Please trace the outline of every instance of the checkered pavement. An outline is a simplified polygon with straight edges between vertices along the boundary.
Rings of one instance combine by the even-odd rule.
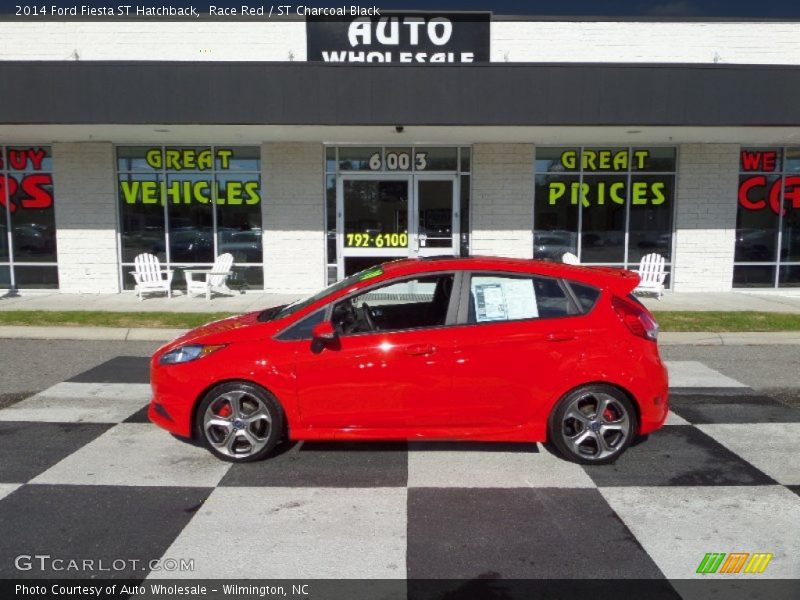
[[[145,408],[149,398],[147,360],[139,357],[119,357],[0,411],[0,577],[86,577],[82,572],[15,571],[13,557],[23,552],[65,557],[148,560],[163,557],[194,559],[195,571],[168,575],[189,578],[486,578],[691,578],[706,552],[772,552],[774,557],[761,578],[800,578],[800,411],[788,408],[697,362],[671,362],[672,409],[667,426],[633,447],[613,466],[583,467],[560,460],[538,444],[428,443],[284,443],[275,457],[261,463],[234,465],[218,461],[203,449],[179,441],[147,422]],[[131,569],[107,573],[103,577],[142,578],[149,574]]]

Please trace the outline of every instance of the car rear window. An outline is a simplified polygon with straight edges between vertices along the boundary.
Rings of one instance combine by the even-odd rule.
[[[583,312],[586,313],[590,312],[594,306],[601,293],[599,289],[585,284],[569,281],[568,283],[579,303]]]

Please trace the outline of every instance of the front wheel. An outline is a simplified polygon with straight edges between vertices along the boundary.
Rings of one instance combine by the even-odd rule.
[[[262,459],[272,452],[279,440],[283,430],[284,418],[282,408],[274,396],[261,387],[245,382],[230,382],[216,386],[205,395],[198,406],[195,421],[195,437],[211,452],[220,459],[231,462],[250,462]]]
[[[548,428],[548,439],[565,459],[582,464],[606,464],[614,462],[630,444],[637,429],[637,417],[631,401],[623,392],[611,386],[599,384],[594,384],[581,387],[571,392],[559,401],[549,419]]]

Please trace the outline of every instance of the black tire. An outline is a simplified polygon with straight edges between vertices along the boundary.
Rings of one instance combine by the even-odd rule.
[[[194,439],[218,458],[227,462],[242,463],[262,460],[272,453],[284,433],[285,418],[283,410],[276,397],[260,386],[244,381],[238,382],[234,381],[221,384],[208,391],[198,404],[194,421]],[[204,425],[207,413],[210,417],[231,423],[230,430],[211,424],[207,429]],[[228,410],[233,410],[233,402],[237,402],[242,418],[236,419],[233,413],[226,417],[222,411],[227,403]],[[226,442],[230,440],[230,435],[234,436],[232,449]],[[259,419],[251,423],[247,421],[250,417]],[[209,414],[209,408],[214,406]]]
[[[548,421],[548,441],[564,459],[581,464],[601,465],[613,463],[624,453],[635,437],[638,429],[638,420],[634,405],[625,393],[613,386],[602,384],[590,384],[578,388],[565,395],[555,406]],[[596,411],[606,399],[610,399],[601,418],[597,418]],[[575,442],[585,437],[585,441],[579,444]],[[592,454],[593,448],[596,454]]]

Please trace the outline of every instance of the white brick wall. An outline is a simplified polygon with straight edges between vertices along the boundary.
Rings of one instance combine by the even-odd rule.
[[[265,278],[265,290],[269,292],[288,293],[306,293],[319,290],[326,285],[324,217],[323,168],[323,144],[303,143],[279,143],[262,145],[262,211],[264,232]]]
[[[673,289],[677,292],[705,291],[710,292],[729,291],[732,286],[733,263],[737,205],[738,162],[739,146],[732,144],[690,144],[680,146],[678,172],[675,255],[673,260],[674,284]]]
[[[614,22],[546,22],[496,21],[491,23],[491,60],[500,62],[611,62],[703,63],[782,64],[800,64],[800,40],[797,23],[786,22],[780,23]]]
[[[775,64],[800,64],[800,39],[797,34],[797,24],[789,22],[711,23],[683,22],[602,22],[494,21],[491,25],[491,61],[504,62],[663,62]],[[70,22],[0,22],[0,60],[242,60],[281,61],[306,59],[306,34],[304,21],[188,21],[170,22],[148,21]]]
[[[55,199],[54,203],[56,226],[59,280],[61,292],[86,293],[112,293],[119,292],[117,253],[117,238],[116,197],[114,183],[114,151],[111,143],[54,143],[52,147]]]
[[[0,60],[99,60],[242,61],[304,61],[306,57],[305,22],[254,21],[250,22],[172,21],[143,20],[139,21],[0,22]]]
[[[471,254],[476,255],[491,255],[532,258],[533,201],[534,185],[533,165],[534,161],[534,146],[530,144],[495,144],[474,144],[472,153]]]

